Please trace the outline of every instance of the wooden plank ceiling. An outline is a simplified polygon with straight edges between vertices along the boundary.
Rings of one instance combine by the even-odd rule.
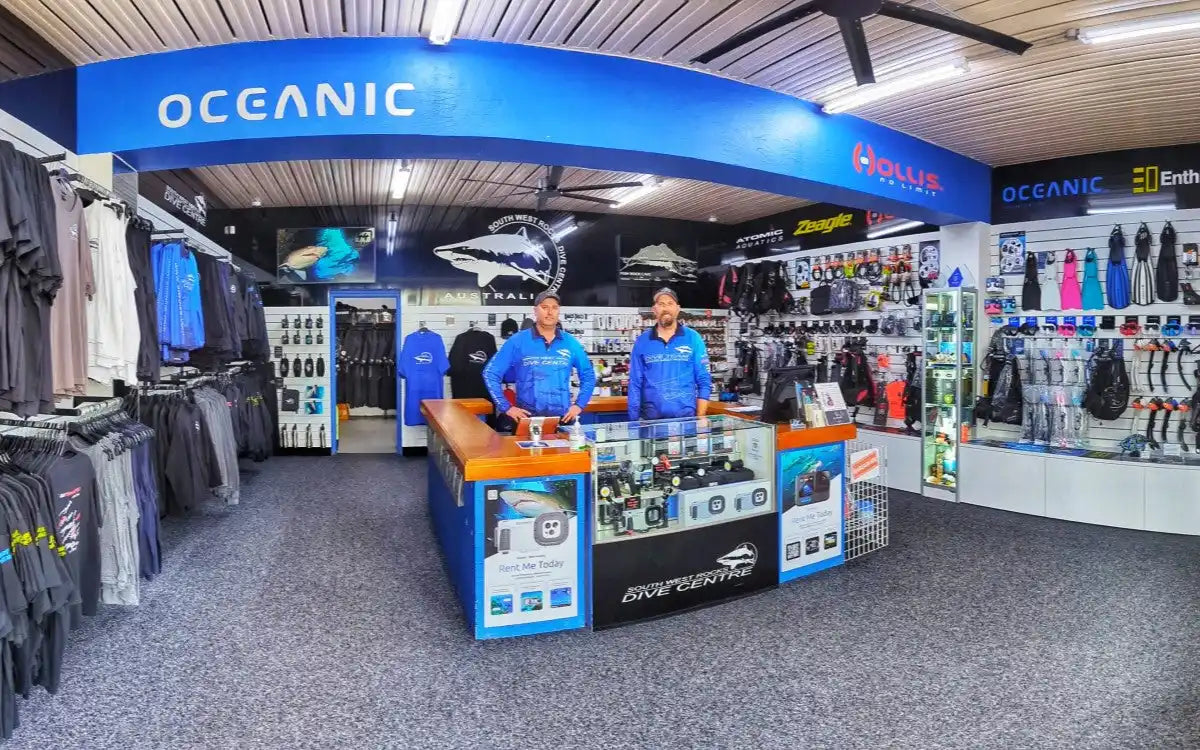
[[[230,208],[247,208],[260,200],[262,207],[289,206],[432,206],[501,207],[532,210],[537,206],[534,196],[510,196],[520,188],[464,182],[468,178],[535,186],[547,170],[541,165],[461,160],[411,160],[412,177],[403,202],[390,200],[390,184],[397,160],[315,160],[229,165],[191,170],[220,204]],[[660,188],[618,208],[560,197],[549,200],[548,211],[609,212],[703,221],[715,216],[721,224],[734,224],[808,204],[805,200],[693,180],[665,179]],[[567,167],[558,186],[566,187],[642,180],[650,175]],[[586,192],[593,197],[622,200],[635,190],[624,188]]]
[[[1084,45],[1065,38],[1070,28],[1200,9],[1200,0],[913,0],[914,4],[948,13],[1036,43],[1024,57],[1010,56],[954,36],[887,18],[868,18],[864,25],[876,65],[927,63],[964,54],[973,68],[966,77],[866,107],[855,113],[994,165],[1117,149],[1195,141],[1200,111],[1191,101],[1191,84],[1200,78],[1200,47],[1194,34],[1134,40],[1109,46]],[[76,63],[189,47],[239,41],[313,36],[420,35],[427,31],[434,0],[0,0],[7,8]],[[796,6],[800,0],[467,0],[457,35],[462,37],[577,48],[682,64],[698,53],[778,11]],[[815,101],[852,76],[833,20],[820,14],[714,61],[713,71]]]

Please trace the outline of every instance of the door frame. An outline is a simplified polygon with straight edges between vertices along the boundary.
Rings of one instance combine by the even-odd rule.
[[[332,454],[337,455],[339,442],[337,398],[338,388],[337,348],[338,344],[336,309],[337,302],[357,299],[380,298],[388,298],[394,300],[395,320],[395,341],[394,348],[398,368],[401,345],[401,290],[391,289],[337,289],[328,291],[328,305],[332,331],[330,342],[331,380],[332,400],[334,407],[331,411]],[[403,451],[402,440],[402,408],[400,378],[397,373],[395,380],[396,402],[395,453],[399,455]]]

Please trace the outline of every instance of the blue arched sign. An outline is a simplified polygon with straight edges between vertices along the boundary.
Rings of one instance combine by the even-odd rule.
[[[77,69],[78,152],[118,152],[141,170],[281,159],[406,157],[459,158],[552,163],[688,177],[883,211],[935,223],[989,219],[989,167],[931,144],[851,116],[826,116],[814,105],[786,95],[693,70],[637,60],[558,49],[460,40],[441,48],[416,38],[335,38],[246,43],[162,53],[85,65]]]

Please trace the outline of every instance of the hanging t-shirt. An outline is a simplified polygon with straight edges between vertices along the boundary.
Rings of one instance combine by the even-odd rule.
[[[901,380],[896,380],[886,385],[885,392],[888,403],[888,417],[897,420],[904,420],[906,413],[904,399],[905,383]]]
[[[53,193],[56,200],[56,223],[59,258],[62,270],[63,284],[55,298],[51,311],[51,328],[50,332],[54,394],[80,394],[86,392],[88,369],[87,302],[94,294],[93,266],[82,199],[69,184],[57,178],[51,178]]]
[[[489,332],[479,329],[470,329],[458,335],[455,339],[449,355],[452,398],[490,398],[483,378],[483,368],[497,350],[495,338]]]
[[[97,614],[101,587],[101,567],[99,533],[99,511],[96,498],[96,481],[95,470],[87,456],[79,453],[70,453],[57,460],[46,472],[54,499],[57,543],[64,551],[64,558],[72,579],[82,599],[78,607],[72,607],[70,621],[72,630],[80,626],[80,615],[92,616]]]
[[[422,330],[409,334],[404,340],[397,373],[406,380],[404,412],[404,424],[411,426],[425,425],[426,421],[420,411],[420,401],[427,399],[442,399],[444,392],[444,375],[450,369],[442,337],[434,331]]]

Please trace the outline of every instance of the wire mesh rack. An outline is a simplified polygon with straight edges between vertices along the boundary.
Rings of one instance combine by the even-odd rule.
[[[847,561],[858,558],[886,547],[889,541],[889,524],[888,493],[886,477],[886,455],[885,448],[856,440],[846,442],[846,475],[847,480],[845,557]]]

